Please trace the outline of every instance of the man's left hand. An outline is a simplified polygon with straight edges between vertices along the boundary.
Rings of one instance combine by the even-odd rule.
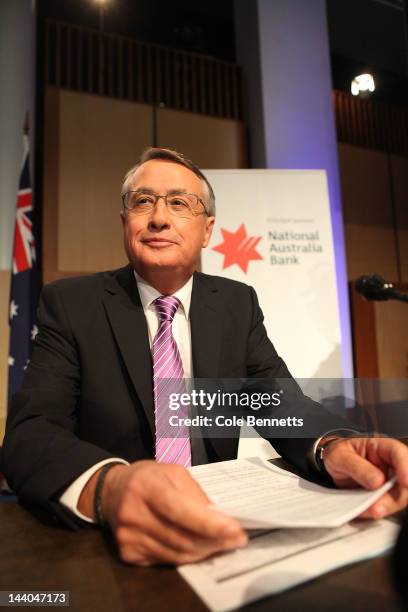
[[[404,509],[408,503],[408,447],[401,442],[394,439],[378,437],[374,438],[350,438],[337,440],[328,445],[324,454],[324,465],[337,487],[342,488],[362,487],[373,490],[378,488],[394,475],[398,478],[395,486],[387,492],[362,514],[360,517],[378,519]]]

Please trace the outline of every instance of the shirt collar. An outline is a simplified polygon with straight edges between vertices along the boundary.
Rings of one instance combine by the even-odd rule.
[[[153,301],[161,295],[157,290],[148,283],[134,270],[134,274],[137,284],[137,286],[144,311],[151,308],[155,310],[153,303]],[[180,300],[182,310],[187,320],[189,319],[189,314],[191,299],[193,280],[193,276],[191,276],[189,280],[177,291],[172,295]]]

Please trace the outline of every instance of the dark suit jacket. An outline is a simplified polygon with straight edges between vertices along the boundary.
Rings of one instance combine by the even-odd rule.
[[[72,481],[92,465],[106,458],[119,456],[131,462],[154,457],[154,414],[152,390],[152,366],[147,327],[132,268],[127,266],[118,270],[85,277],[57,281],[45,287],[42,293],[38,313],[39,331],[21,391],[16,396],[8,419],[2,457],[2,468],[11,486],[23,501],[39,506],[73,527],[82,523],[61,507],[56,499]],[[190,314],[194,376],[198,378],[273,377],[291,377],[286,366],[267,337],[256,295],[252,288],[244,284],[196,272],[194,276]],[[305,455],[312,441],[300,439],[279,439],[272,441],[278,451],[304,472],[309,471]],[[207,456],[211,462],[236,458],[238,439],[206,439]]]

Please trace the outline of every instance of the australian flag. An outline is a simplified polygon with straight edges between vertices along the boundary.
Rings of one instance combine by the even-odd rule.
[[[8,403],[9,409],[14,393],[20,389],[25,370],[30,360],[33,341],[37,333],[36,320],[36,311],[40,288],[40,276],[37,264],[36,252],[35,235],[33,224],[33,204],[29,165],[29,151],[28,138],[26,135],[23,142],[25,148],[17,200],[12,268],[9,314],[10,336],[10,345],[8,361],[9,370],[8,385]]]

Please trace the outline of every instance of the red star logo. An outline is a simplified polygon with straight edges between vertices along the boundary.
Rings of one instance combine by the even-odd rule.
[[[235,264],[241,268],[243,272],[247,273],[248,266],[250,260],[261,260],[264,258],[254,249],[261,239],[261,236],[257,237],[248,237],[244,224],[240,224],[242,225],[233,233],[223,229],[221,231],[223,238],[223,242],[212,249],[224,255],[223,269]]]

